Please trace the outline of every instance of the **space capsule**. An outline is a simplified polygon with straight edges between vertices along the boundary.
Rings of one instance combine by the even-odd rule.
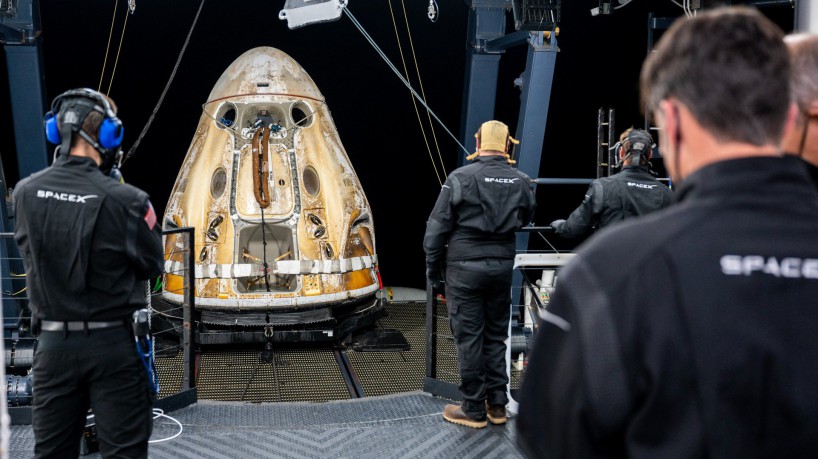
[[[382,310],[372,214],[366,196],[343,145],[321,92],[306,71],[288,54],[271,47],[258,47],[245,52],[224,71],[209,96],[167,204],[163,220],[165,228],[194,227],[195,305],[202,324],[200,339],[221,343],[277,339],[287,341],[335,339],[379,316]],[[184,281],[180,268],[184,262],[181,236],[169,233],[165,240],[166,265],[162,296],[167,303],[181,304]]]

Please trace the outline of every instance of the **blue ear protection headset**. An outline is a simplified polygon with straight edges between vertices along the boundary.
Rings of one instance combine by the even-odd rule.
[[[61,145],[60,151],[68,153],[74,134],[78,134],[91,144],[101,155],[103,162],[100,168],[107,173],[121,155],[120,147],[124,133],[123,125],[112,108],[107,98],[98,92],[87,88],[68,90],[56,97],[52,103],[51,109],[46,115],[44,122],[47,140],[52,143]],[[96,140],[80,128],[91,111],[96,111],[104,115]]]

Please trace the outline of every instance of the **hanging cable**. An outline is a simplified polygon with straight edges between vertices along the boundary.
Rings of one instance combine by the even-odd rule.
[[[412,53],[414,63],[419,85],[424,102],[426,104],[426,98],[421,76],[415,51],[413,41],[408,22],[408,16],[406,13],[405,0],[401,0],[406,28]],[[427,117],[429,121],[432,134],[435,144],[438,156],[444,176],[447,176],[445,167],[436,136],[433,123],[428,109],[427,110]]]
[[[554,247],[542,233],[538,232],[537,233],[551,248],[556,253],[560,253],[559,250]]]
[[[437,179],[442,187],[443,181],[438,170],[436,162],[432,155],[432,152],[429,144],[424,125],[418,110],[416,101],[410,92],[410,97],[414,108],[424,142]],[[407,81],[408,81],[409,77],[408,71],[404,57],[403,49],[395,20],[395,16],[392,6],[392,0],[387,0],[389,5],[390,13],[392,21],[401,60]],[[444,167],[444,178],[446,176]],[[441,167],[443,164],[441,158]],[[408,22],[407,24],[407,31],[408,29]]]
[[[347,7],[343,11],[350,19],[366,39],[395,74],[412,93],[419,102],[428,110],[431,115],[466,154],[471,154],[466,149],[444,124],[435,113],[421,98],[417,93],[389,60],[388,58],[361,25]]]
[[[134,12],[129,9],[125,14],[125,18],[117,52],[107,90],[105,93],[106,96],[110,94],[111,88],[113,83],[114,77],[120,54],[122,45],[124,38],[128,20],[129,16]]]
[[[116,13],[118,6],[119,0],[114,0],[115,6],[112,17],[111,25],[109,33],[108,41],[106,46],[106,50],[103,64],[101,72],[100,79],[97,90],[99,93],[101,90],[102,83],[104,76],[105,70],[107,66],[107,60],[109,53],[112,36],[115,23]]]
[[[206,0],[201,0],[200,5],[179,55],[171,75],[151,115],[150,116],[148,121],[133,145],[124,156],[122,162],[123,163],[134,154],[138,146],[150,127],[163,101],[174,78],[186,49],[188,45],[193,31],[196,25],[204,4]]]

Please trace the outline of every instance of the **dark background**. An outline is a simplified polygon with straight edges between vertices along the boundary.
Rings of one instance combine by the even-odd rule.
[[[277,16],[285,1],[256,0],[226,1],[207,0],[169,90],[147,134],[122,170],[126,181],[147,191],[161,215],[210,91],[226,67],[242,53],[256,46],[272,46],[287,52],[306,69],[324,95],[344,145],[372,206],[381,271],[385,285],[424,288],[424,254],[421,246],[426,221],[440,188],[409,92],[345,15],[338,21],[291,29]],[[169,80],[201,1],[197,0],[136,0],[136,10],[125,23],[125,0],[51,0],[41,2],[42,38],[47,102],[64,91],[75,87],[99,87],[117,102],[126,131],[123,149],[129,150],[146,124]],[[636,0],[607,16],[591,16],[590,9],[598,5],[598,0],[563,0],[559,47],[539,177],[595,177],[597,109],[616,109],[616,131],[644,124],[638,101],[638,76],[648,43],[647,19],[650,12],[661,17],[681,17],[682,9],[668,0]],[[434,24],[426,16],[428,1],[392,2],[397,29],[414,88],[419,89],[406,27],[408,23],[427,102],[452,133],[459,137],[467,39],[468,4],[458,0],[438,0],[440,16]],[[399,70],[403,69],[388,1],[349,0],[349,9]],[[495,116],[516,131],[520,92],[512,82],[525,70],[525,45],[507,51],[501,59]],[[582,199],[586,186],[538,186],[538,209],[535,224],[546,225],[555,218],[565,218]],[[5,59],[0,77],[0,147],[7,181],[13,188],[17,174]],[[461,150],[436,122],[434,128],[446,173],[454,169]],[[792,31],[794,11],[787,6],[761,9],[786,31]],[[425,112],[420,114],[434,159],[439,156]],[[550,239],[559,249],[571,249],[579,242]],[[102,76],[112,19],[114,23],[106,70]],[[532,236],[532,249],[546,248],[542,240]],[[507,33],[514,31],[513,15],[507,12]],[[124,25],[124,39],[116,59]]]

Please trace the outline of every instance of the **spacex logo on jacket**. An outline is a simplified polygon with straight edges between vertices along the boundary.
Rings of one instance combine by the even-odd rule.
[[[87,199],[97,198],[99,195],[85,195],[83,196],[75,194],[67,193],[56,192],[47,190],[37,190],[37,197],[45,199],[56,199],[62,201],[75,202],[85,204]]]

